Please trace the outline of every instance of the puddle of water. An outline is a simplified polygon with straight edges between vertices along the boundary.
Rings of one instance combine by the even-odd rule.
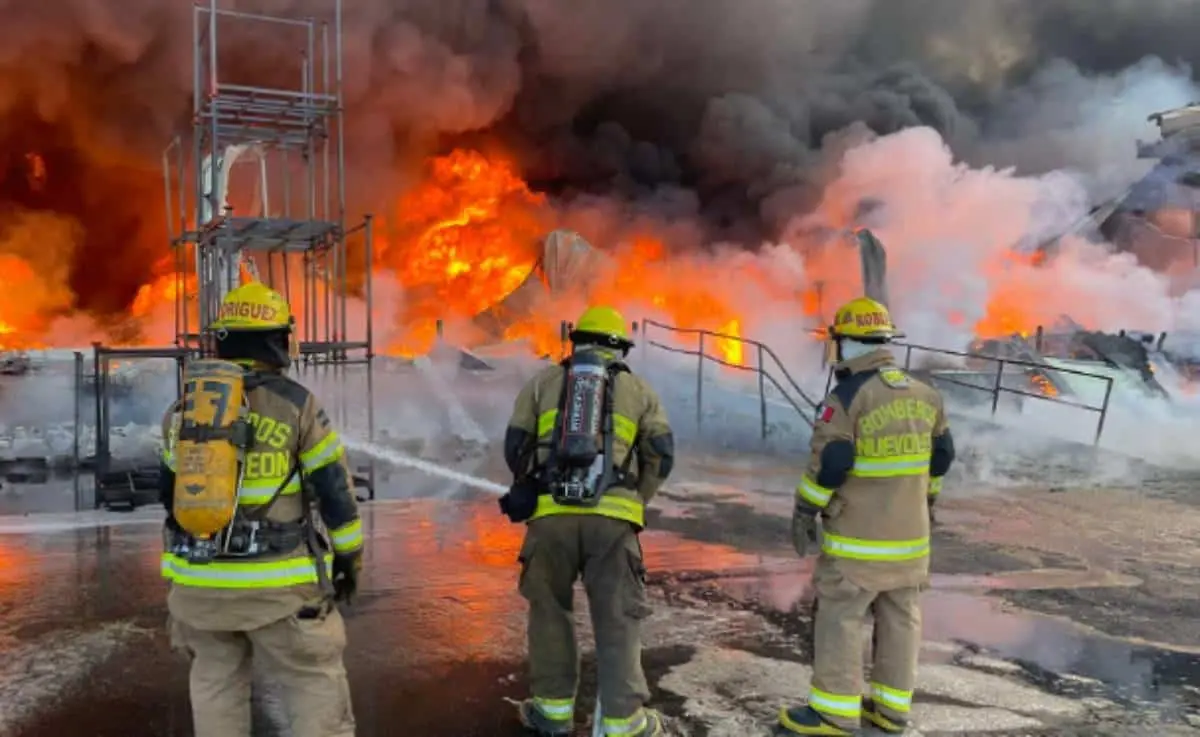
[[[964,587],[952,577],[935,576],[934,587],[924,595],[923,634],[926,641],[970,643],[1002,658],[1030,663],[1058,674],[1073,674],[1102,681],[1123,697],[1166,702],[1186,700],[1185,686],[1200,686],[1200,655],[1171,651],[1133,643],[1090,632],[1067,621],[1004,608],[1002,601],[981,595],[952,590],[948,586]],[[811,597],[808,570],[797,570],[721,579],[718,585],[735,598],[763,603],[785,612]],[[969,577],[968,585],[1004,583],[983,577]]]
[[[525,605],[515,591],[518,552],[524,530],[501,519],[492,500],[424,499],[365,507],[365,524],[371,539],[362,595],[354,616],[371,621],[369,638],[377,646],[359,657],[388,659],[401,652],[409,663],[421,662],[423,653],[457,660],[518,656],[523,652]],[[162,585],[157,575],[159,532],[152,526],[0,535],[0,612],[6,616],[0,637],[37,625],[51,629],[98,619],[123,618],[162,606]],[[968,641],[1004,658],[1026,661],[1058,673],[1071,673],[1101,680],[1128,697],[1165,701],[1177,699],[1185,685],[1200,685],[1200,656],[1170,652],[1098,635],[1061,620],[1005,610],[1000,602],[970,590],[1034,583],[1003,577],[938,577],[925,599],[924,634],[929,641]],[[716,584],[733,597],[786,612],[809,596],[811,562],[745,553],[726,546],[700,543],[667,532],[651,531],[642,536],[648,565],[655,573],[698,572],[717,574]],[[1047,572],[1047,580],[1063,582]]]

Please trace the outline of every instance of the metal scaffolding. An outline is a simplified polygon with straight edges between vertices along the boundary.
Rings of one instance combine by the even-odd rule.
[[[190,136],[176,136],[163,155],[168,226],[176,256],[176,347],[200,349],[205,345],[205,329],[216,316],[223,295],[247,275],[256,278],[285,294],[296,316],[303,364],[369,363],[371,358],[372,228],[370,216],[347,229],[342,86],[342,0],[332,0],[328,19],[282,17],[219,9],[217,0],[206,0],[193,8],[193,115]],[[263,49],[295,48],[294,63],[281,64],[278,57],[265,52],[257,65],[252,61],[254,41],[266,38]],[[220,63],[223,47],[237,43],[237,65]],[[350,293],[357,292],[364,316],[351,320]],[[352,239],[361,248],[347,248]]]
[[[372,312],[372,216],[347,227],[346,202],[341,0],[330,0],[326,17],[295,18],[222,9],[218,0],[198,0],[193,8],[193,112],[190,129],[176,136],[162,154],[168,236],[175,256],[175,346],[158,351],[165,356],[204,354],[212,344],[208,330],[226,293],[247,278],[257,279],[286,295],[295,318],[301,353],[295,367],[324,403],[332,418],[348,431],[374,436]],[[348,427],[352,417],[366,419],[366,428]],[[295,52],[281,57],[281,48]]]

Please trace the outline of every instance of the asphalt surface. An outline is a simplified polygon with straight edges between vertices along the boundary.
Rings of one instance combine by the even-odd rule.
[[[1189,734],[1200,719],[1200,658],[1187,650],[1196,624],[1191,590],[1167,583],[1187,567],[1181,552],[1191,530],[1177,521],[1196,510],[1163,498],[1140,512],[1173,521],[1177,546],[1138,549],[1137,530],[1122,545],[1105,535],[1098,554],[1062,530],[1039,549],[1039,528],[1079,517],[1073,501],[1094,493],[1020,489],[948,499],[936,540],[934,584],[925,601],[925,646],[916,713],[925,734]],[[524,697],[524,604],[515,591],[520,530],[497,515],[493,499],[412,475],[381,477],[381,501],[365,507],[370,544],[360,598],[347,610],[350,647],[346,655],[361,735],[522,735],[507,699]],[[656,612],[647,623],[645,662],[658,706],[672,716],[671,733],[683,735],[764,735],[778,706],[802,699],[808,676],[808,561],[798,561],[787,546],[788,467],[744,458],[711,458],[684,466],[659,500],[644,539]],[[186,664],[165,644],[165,587],[158,576],[159,537],[153,509],[126,515],[0,517],[0,736],[25,737],[190,735]],[[256,690],[256,736],[286,735],[277,725],[283,704],[267,675]],[[0,492],[27,510],[35,487]],[[589,714],[594,680],[584,677],[580,715]],[[495,459],[459,462],[460,469],[488,473]],[[92,524],[96,518],[119,526],[62,530],[68,524]],[[1008,523],[989,522],[1000,508],[1009,510]],[[580,637],[591,637],[583,614]]]

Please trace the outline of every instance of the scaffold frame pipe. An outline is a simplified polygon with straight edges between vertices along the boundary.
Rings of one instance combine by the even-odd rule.
[[[356,349],[372,356],[372,231],[367,220],[347,231],[346,210],[342,14],[341,0],[330,1],[330,18],[292,18],[220,8],[217,0],[201,0],[193,8],[193,116],[190,148],[177,136],[164,152],[165,201],[172,246],[176,249],[176,346],[199,347],[225,293],[248,272],[284,293],[293,307],[305,355],[315,361],[323,350],[343,359]],[[298,86],[289,89],[259,86],[227,77],[220,56],[225,25],[264,22],[301,35],[304,49],[298,56]],[[232,174],[240,154],[254,163],[257,192],[250,212],[234,211]],[[348,299],[364,300],[365,324],[352,326]],[[362,262],[355,264],[346,239],[362,232]]]

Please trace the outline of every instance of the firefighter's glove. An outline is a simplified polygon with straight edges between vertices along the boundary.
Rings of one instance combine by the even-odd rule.
[[[937,524],[937,519],[935,511],[935,503],[938,497],[937,495],[932,495],[927,497],[928,509],[928,516],[931,529]]]
[[[793,511],[791,527],[791,534],[794,549],[801,558],[817,552],[817,544],[818,540],[817,529],[819,509],[798,499]]]
[[[522,523],[528,521],[536,512],[538,500],[538,496],[542,493],[541,482],[536,476],[527,475],[515,479],[509,491],[499,499],[499,510],[514,523]]]
[[[334,556],[333,567],[332,583],[334,590],[334,600],[349,604],[357,589],[358,577],[362,567],[362,557],[360,552],[351,555],[341,556]]]

